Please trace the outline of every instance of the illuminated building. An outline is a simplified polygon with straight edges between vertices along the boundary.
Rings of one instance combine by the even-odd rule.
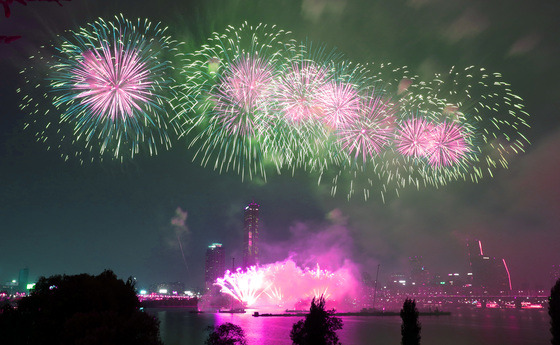
[[[469,240],[467,243],[469,262],[472,274],[472,283],[474,288],[477,288],[484,292],[489,292],[496,293],[510,291],[512,291],[510,273],[505,259],[497,259],[484,254],[481,241],[475,240]]]
[[[259,262],[258,232],[259,224],[259,205],[253,202],[252,202],[244,208],[244,233],[243,256],[243,268],[247,268],[258,264]]]
[[[18,292],[23,293],[27,293],[28,291],[27,287],[28,283],[29,274],[29,270],[28,268],[24,268],[19,271],[18,288]]]
[[[225,272],[225,255],[223,246],[219,243],[214,243],[209,246],[206,252],[205,277],[206,290],[211,290],[213,286],[217,279],[223,277]]]
[[[155,284],[151,286],[150,291],[153,292],[160,294],[169,295],[179,295],[185,292],[185,287],[184,283],[180,282],[164,282],[162,283]]]

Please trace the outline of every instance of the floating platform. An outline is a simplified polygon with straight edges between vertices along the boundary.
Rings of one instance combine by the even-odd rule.
[[[227,310],[218,310],[219,313],[246,313],[246,310],[244,309],[231,309]]]

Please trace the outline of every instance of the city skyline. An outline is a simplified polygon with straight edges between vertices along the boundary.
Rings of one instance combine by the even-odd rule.
[[[554,77],[560,73],[556,58],[560,52],[557,36],[558,3],[550,0],[541,7],[511,0],[505,11],[501,4],[454,0],[443,6],[441,1],[370,2],[363,0],[300,0],[287,4],[258,0],[237,1],[121,1],[104,4],[91,0],[72,0],[60,6],[51,2],[12,3],[11,16],[0,21],[0,34],[23,36],[7,44],[0,42],[0,180],[0,280],[18,279],[19,270],[28,266],[30,281],[41,275],[95,273],[108,269],[123,277],[134,276],[141,282],[182,281],[188,286],[204,284],[206,246],[218,240],[240,266],[243,258],[244,206],[253,199],[263,206],[259,216],[260,261],[269,262],[281,261],[292,255],[299,265],[314,265],[336,269],[348,258],[373,277],[379,263],[381,280],[396,272],[408,274],[410,256],[421,256],[424,267],[444,275],[464,264],[464,241],[469,238],[481,239],[486,254],[506,260],[513,287],[549,287],[552,265],[560,265],[560,254],[553,246],[559,240],[560,206],[559,193],[560,147],[559,85]],[[37,139],[37,133],[24,128],[29,114],[21,107],[25,83],[19,71],[33,67],[40,73],[45,65],[33,59],[42,46],[60,46],[61,37],[102,17],[107,20],[120,13],[131,19],[145,18],[168,27],[168,35],[181,42],[181,54],[201,48],[213,31],[222,33],[230,26],[267,24],[292,33],[297,40],[325,46],[325,52],[335,49],[349,61],[370,66],[404,66],[421,81],[456,67],[478,66],[499,74],[522,99],[529,116],[526,136],[531,143],[526,152],[510,157],[508,169],[498,168],[477,183],[459,180],[439,187],[425,186],[388,190],[384,197],[374,192],[366,202],[358,191],[349,201],[345,192],[355,180],[335,170],[285,169],[252,179],[231,170],[221,172],[212,160],[202,167],[188,141],[178,139],[169,150],[158,147],[157,155],[139,154],[132,159],[85,162],[61,157],[61,151]],[[182,226],[171,224],[178,208],[185,211]],[[339,187],[332,197],[334,179]],[[362,176],[356,183],[370,183]]]
[[[510,291],[537,291],[547,290],[546,284],[524,284],[512,285],[510,273],[505,259],[493,257],[483,252],[482,241],[475,239],[466,239],[464,243],[466,249],[463,258],[464,264],[447,270],[452,273],[432,271],[423,264],[423,257],[417,255],[408,257],[408,267],[401,267],[395,271],[384,272],[379,280],[380,286],[392,286],[397,288],[401,286],[414,286],[418,288],[437,285],[444,282],[454,284],[459,288],[467,288],[472,290],[475,294],[484,292],[489,293],[506,293]],[[231,268],[228,268],[225,249],[221,243],[213,243],[206,248],[205,260],[204,289],[199,291],[209,292],[215,285],[217,278],[222,278],[227,270],[233,272],[237,269],[244,273],[250,266],[235,265],[235,257],[231,256]],[[29,267],[19,269],[18,279],[0,280],[0,285],[9,290],[15,289],[19,292],[26,293],[29,289]],[[185,284],[177,279],[175,283],[162,282],[153,280],[141,282],[138,288],[146,288],[151,285],[153,292],[158,292],[161,286],[172,284]],[[559,278],[560,265],[552,264],[548,272],[550,282],[554,282]],[[355,273],[355,279],[360,280],[360,274],[364,277],[371,277],[373,271],[364,270]],[[314,264],[306,266],[302,264],[301,269],[313,269]],[[195,282],[188,289],[202,285]],[[244,208],[245,212],[251,204],[261,207],[253,202]],[[236,246],[245,248],[245,241]],[[264,261],[263,266],[274,263]],[[220,288],[215,288],[214,293],[218,292]],[[465,268],[464,262],[468,264],[469,268]],[[243,219],[247,220],[247,211]],[[380,262],[378,269],[382,266]]]

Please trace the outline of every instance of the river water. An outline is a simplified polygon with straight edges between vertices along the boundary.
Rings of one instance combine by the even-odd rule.
[[[456,308],[451,310],[451,316],[420,316],[422,344],[437,345],[497,345],[504,344],[511,345],[550,344],[549,317],[546,309],[534,310],[499,309],[485,309]],[[244,329],[249,345],[291,345],[289,334],[293,324],[303,317],[253,317],[251,310],[244,314],[192,314],[187,309],[169,309],[153,309],[147,311],[159,318],[161,336],[165,345],[203,345],[208,333],[205,329],[210,325],[217,325],[227,322],[237,324]],[[400,344],[400,330],[401,320],[399,316],[348,316],[343,318],[343,329],[337,332],[343,345],[375,345]]]

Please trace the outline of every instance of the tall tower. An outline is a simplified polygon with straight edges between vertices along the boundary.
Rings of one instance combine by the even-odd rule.
[[[253,202],[252,202],[244,208],[244,234],[243,257],[243,268],[247,268],[251,266],[259,264],[258,230],[259,226],[259,205]]]
[[[206,252],[205,279],[206,286],[206,290],[211,290],[217,278],[223,277],[225,270],[225,254],[221,243],[214,243],[209,246]]]

